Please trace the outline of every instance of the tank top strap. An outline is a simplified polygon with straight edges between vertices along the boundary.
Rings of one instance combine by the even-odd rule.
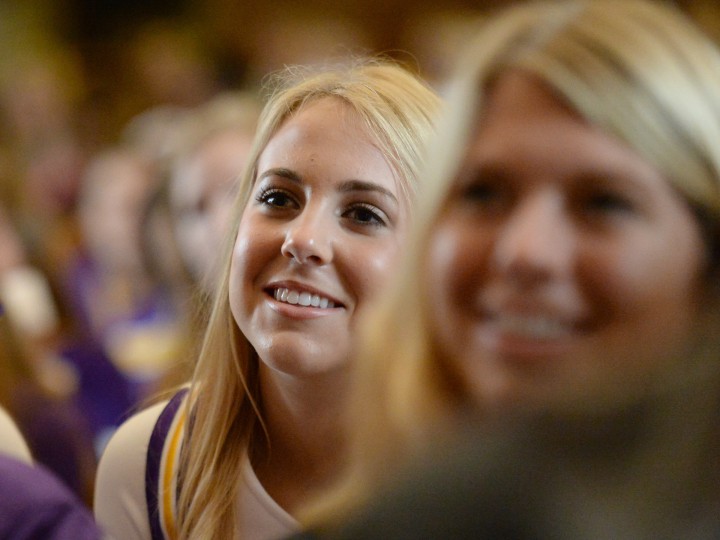
[[[177,495],[177,483],[180,452],[186,421],[186,411],[183,404],[188,392],[188,388],[183,388],[176,393],[165,406],[158,418],[153,429],[148,447],[145,480],[146,497],[152,540],[173,540],[177,538],[176,519]]]

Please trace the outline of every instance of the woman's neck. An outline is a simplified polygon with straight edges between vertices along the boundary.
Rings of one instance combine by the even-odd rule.
[[[291,513],[332,483],[341,467],[345,447],[343,421],[347,380],[347,372],[330,374],[302,379],[273,371],[261,365],[260,374],[263,418],[265,422],[266,434],[259,428],[251,452],[251,462],[258,479],[271,497],[282,507]]]

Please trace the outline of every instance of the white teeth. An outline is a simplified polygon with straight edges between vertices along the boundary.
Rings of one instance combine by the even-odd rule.
[[[279,288],[275,290],[273,295],[276,300],[294,305],[299,305],[305,307],[320,307],[321,309],[332,308],[334,307],[334,303],[326,298],[305,291],[301,292],[291,290],[287,288]]]
[[[567,336],[570,332],[570,328],[565,324],[555,319],[538,316],[534,317],[504,314],[496,317],[496,323],[500,329],[504,331],[537,339],[555,339]]]

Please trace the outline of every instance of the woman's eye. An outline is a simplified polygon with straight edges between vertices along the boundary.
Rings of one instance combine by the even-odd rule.
[[[383,226],[387,225],[386,219],[384,217],[384,213],[375,206],[363,203],[354,205],[344,212],[343,217],[348,218],[359,224],[375,226]]]
[[[467,199],[476,200],[488,200],[498,196],[498,191],[494,186],[489,183],[476,182],[467,186],[463,191],[463,197]]]
[[[285,209],[286,208],[297,208],[298,206],[294,198],[288,193],[282,190],[272,188],[270,189],[266,189],[260,192],[256,199],[260,203],[269,207]]]
[[[507,203],[509,195],[507,187],[506,189],[494,182],[484,182],[478,181],[467,185],[460,190],[459,195],[464,204],[469,205],[470,208],[475,210],[480,209],[484,211],[495,210],[501,210],[503,203]]]
[[[594,212],[615,214],[620,213],[624,214],[635,212],[635,204],[623,195],[610,192],[599,192],[589,196],[587,202],[589,209]]]

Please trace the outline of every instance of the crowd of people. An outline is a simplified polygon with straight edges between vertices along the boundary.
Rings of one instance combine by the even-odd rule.
[[[717,277],[720,211],[720,50],[711,33],[676,5],[659,0],[530,0],[448,21],[454,40],[425,68],[383,55],[349,52],[364,39],[344,26],[320,25],[315,48],[278,19],[266,42],[268,57],[248,68],[244,86],[223,78],[187,35],[161,25],[147,25],[129,47],[143,85],[96,130],[102,110],[85,98],[81,116],[73,106],[86,89],[71,57],[15,56],[24,68],[0,96],[8,127],[0,143],[0,399],[0,505],[10,505],[0,524],[12,538],[225,539],[475,538],[710,539],[720,534],[720,343]],[[346,54],[322,59],[322,43],[340,33],[349,39]],[[284,66],[279,34],[286,37],[301,63]]]

